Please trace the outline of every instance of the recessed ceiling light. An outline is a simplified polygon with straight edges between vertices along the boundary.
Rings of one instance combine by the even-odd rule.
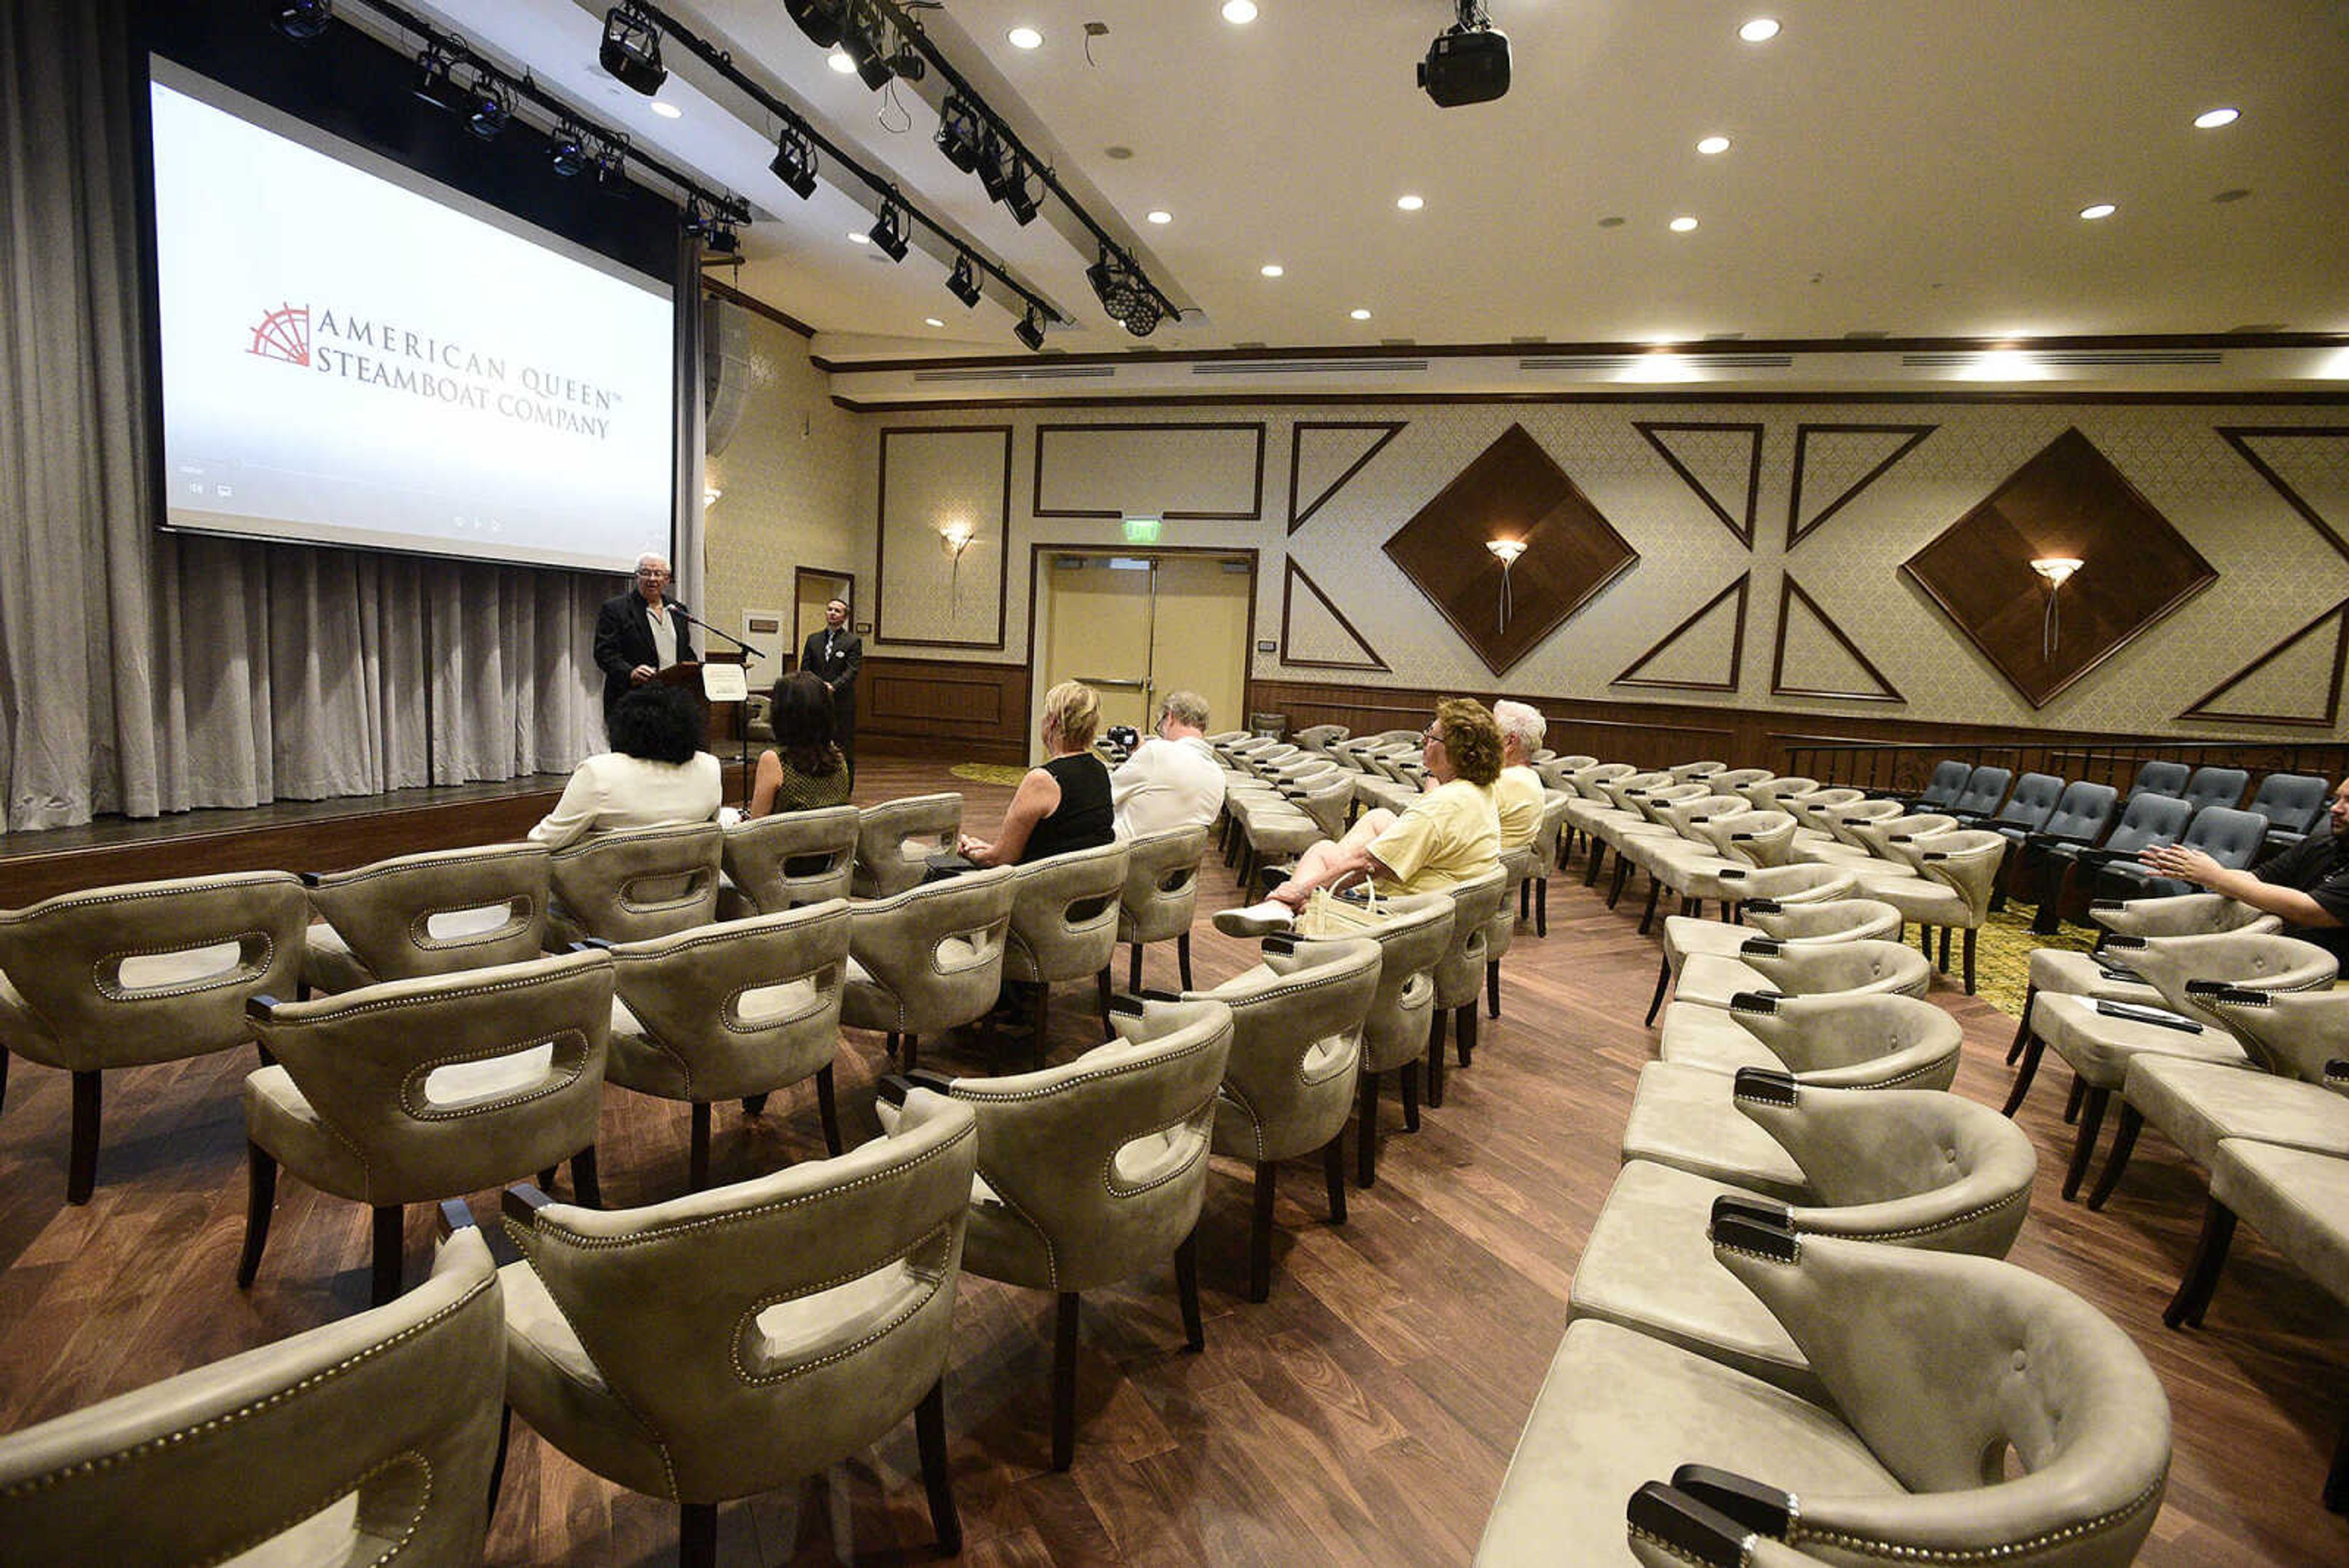
[[[681,117],[682,111],[678,106],[665,101],[654,101],[651,105],[652,113],[667,119],[675,119]]]
[[[1708,156],[1717,155],[1729,150],[1732,144],[1729,137],[1719,135],[1710,135],[1696,142],[1696,151],[1701,154]]]
[[[854,63],[845,52],[836,48],[827,57],[827,64],[833,72],[843,75],[854,74],[857,68]]]
[[[1267,264],[1260,267],[1260,272],[1263,276],[1269,278],[1278,278],[1284,275],[1284,267],[1278,264]]]
[[[850,243],[861,245],[870,244],[871,241],[868,234],[861,231],[852,231],[847,234],[846,237]]]
[[[1172,213],[1164,210],[1152,210],[1146,213],[1146,220],[1154,224],[1166,224],[1172,222]]]
[[[925,324],[933,328],[942,327],[945,324],[942,319],[934,317],[925,317]]]
[[[1397,198],[1396,204],[1399,209],[1407,212],[1414,212],[1422,210],[1424,204],[1423,198],[1416,194],[1406,193]]]
[[[1774,38],[1781,31],[1781,24],[1773,17],[1754,17],[1741,26],[1738,30],[1739,38],[1749,43],[1763,43]]]
[[[1235,25],[1244,25],[1253,22],[1258,16],[1258,8],[1253,0],[1226,0],[1221,8],[1221,14],[1225,20]]]
[[[1022,26],[1010,28],[1007,35],[1008,41],[1013,46],[1023,50],[1032,50],[1040,47],[1043,40],[1041,33],[1032,26]]]
[[[1350,312],[1350,318],[1357,321],[1370,320],[1371,313],[1366,308],[1355,308]]]
[[[1698,227],[1698,221],[1694,216],[1682,215],[1671,220],[1669,226],[1673,232],[1680,233],[1691,232]]]
[[[2081,209],[2078,215],[2082,220],[2092,221],[2100,220],[2113,215],[2116,209],[2115,203],[2101,202],[2087,205]]]
[[[2217,129],[2232,123],[2240,118],[2240,110],[2232,107],[2217,107],[2196,116],[2192,123],[2198,129]]]

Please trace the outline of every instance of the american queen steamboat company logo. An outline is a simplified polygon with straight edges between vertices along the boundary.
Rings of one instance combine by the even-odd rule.
[[[288,302],[265,313],[251,329],[246,353],[345,380],[597,441],[609,440],[613,417],[625,395],[546,364],[512,364],[506,357],[383,319],[330,308],[317,311]]]

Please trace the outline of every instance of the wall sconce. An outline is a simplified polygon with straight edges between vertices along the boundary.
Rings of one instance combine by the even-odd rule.
[[[957,519],[940,524],[941,545],[951,560],[951,597],[954,609],[958,613],[959,602],[959,564],[964,553],[975,539],[975,529],[969,522]]]
[[[2059,642],[2059,602],[2060,589],[2065,582],[2081,569],[2085,562],[2076,557],[2041,557],[2030,561],[2031,568],[2047,582],[2047,600],[2043,629],[2043,660],[2052,661]]]
[[[713,504],[719,500],[723,493],[722,489],[714,483],[706,483],[703,489],[702,497],[705,507]]]
[[[1515,561],[1524,554],[1527,545],[1523,539],[1497,538],[1487,541],[1486,549],[1500,561],[1503,576],[1499,597],[1497,631],[1505,633],[1512,607],[1510,573]]]

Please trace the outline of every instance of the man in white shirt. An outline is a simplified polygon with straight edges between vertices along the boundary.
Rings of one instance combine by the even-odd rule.
[[[1226,785],[1223,767],[1204,738],[1210,712],[1205,699],[1195,692],[1180,690],[1169,692],[1161,706],[1154,737],[1144,741],[1130,758],[1112,772],[1111,782],[1115,836],[1128,840],[1174,828],[1212,824],[1222,807]]]

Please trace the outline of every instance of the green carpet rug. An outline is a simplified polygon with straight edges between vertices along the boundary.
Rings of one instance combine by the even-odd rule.
[[[1012,766],[967,763],[955,765],[948,770],[953,776],[971,782],[1016,787],[1028,770]]]
[[[2085,952],[2094,948],[2097,930],[2065,923],[2056,936],[2041,936],[2029,929],[2034,909],[2010,906],[2007,909],[1991,914],[1978,937],[1976,971],[1977,994],[2013,1017],[2021,1017],[2027,991],[2030,952],[2044,946]],[[1952,936],[1953,969],[1956,944],[1962,940],[1962,932]]]

